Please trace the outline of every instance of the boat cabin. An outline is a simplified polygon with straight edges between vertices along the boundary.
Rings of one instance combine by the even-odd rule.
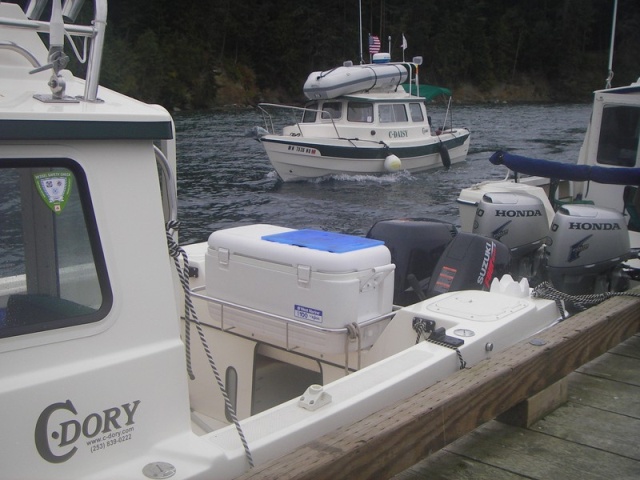
[[[334,99],[319,103],[311,102],[305,106],[306,110],[301,123],[327,122],[331,120],[335,122],[344,121],[356,123],[376,123],[380,124],[399,123],[424,123],[426,118],[424,104],[416,100],[408,101],[389,100],[384,102],[378,101],[374,103],[371,99],[359,99],[355,97],[342,100]]]
[[[630,86],[614,88],[595,92],[592,116],[577,164],[616,168],[621,167],[640,168],[640,80]],[[574,195],[580,195],[585,200],[591,201],[597,205],[606,206],[621,211],[632,208],[640,212],[640,197],[637,186],[609,185],[593,182],[582,182],[575,185]]]
[[[356,94],[332,99],[308,102],[303,108],[298,121],[283,128],[283,135],[298,136],[321,136],[368,139],[373,140],[387,140],[399,138],[429,135],[433,134],[424,100],[417,97],[411,97],[403,92],[399,94],[360,95]]]

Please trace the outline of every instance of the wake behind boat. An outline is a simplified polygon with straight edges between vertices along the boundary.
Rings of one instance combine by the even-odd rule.
[[[350,62],[331,70],[311,73],[302,89],[310,101],[304,108],[263,103],[259,105],[265,120],[265,127],[255,131],[279,177],[285,182],[315,178],[333,174],[381,174],[402,171],[415,173],[449,165],[465,160],[469,147],[470,134],[467,128],[433,128],[425,103],[438,94],[450,94],[449,90],[418,84],[418,68],[423,59],[417,57],[411,62],[391,63],[388,54],[380,53],[373,56],[374,63],[366,65],[354,65]],[[284,113],[291,122],[278,131],[278,124]]]

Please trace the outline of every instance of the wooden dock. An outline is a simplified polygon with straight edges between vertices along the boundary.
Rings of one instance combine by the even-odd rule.
[[[568,402],[526,428],[513,426],[494,420],[489,422],[451,444],[435,454],[394,477],[393,480],[445,480],[473,479],[478,480],[557,479],[606,480],[640,479],[640,335],[636,335],[568,376]]]
[[[640,299],[626,296],[612,298],[500,353],[367,418],[326,435],[281,458],[247,472],[241,479],[328,479],[418,479],[551,479],[578,478],[582,480],[640,478]],[[515,427],[493,419],[527,411],[521,406],[555,388],[566,388],[568,403],[527,427]]]

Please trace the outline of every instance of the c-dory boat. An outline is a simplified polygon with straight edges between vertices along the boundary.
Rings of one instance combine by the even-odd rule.
[[[451,125],[434,128],[426,109],[426,101],[440,94],[451,95],[447,89],[418,84],[418,67],[422,61],[418,56],[411,62],[390,63],[388,54],[375,54],[373,64],[354,65],[349,62],[342,66],[326,71],[311,73],[304,85],[304,93],[310,101],[304,108],[263,103],[258,106],[263,113],[266,128],[257,129],[258,137],[279,177],[285,182],[317,178],[334,174],[359,175],[381,174],[402,171],[415,173],[449,165],[465,160],[469,148],[470,134],[468,128],[455,128]],[[283,117],[292,122],[280,129],[279,124]]]

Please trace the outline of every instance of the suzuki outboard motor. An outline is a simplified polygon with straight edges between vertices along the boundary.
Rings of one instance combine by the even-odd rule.
[[[393,301],[395,305],[406,306],[426,298],[425,292],[434,269],[442,253],[457,233],[457,229],[452,223],[429,219],[394,219],[380,221],[373,225],[369,231],[367,237],[384,241],[391,254],[391,261],[395,264],[394,295]]]
[[[567,294],[580,295],[624,290],[628,288],[628,281],[622,274],[622,263],[631,256],[629,238],[626,224],[622,215],[617,211],[606,208],[580,204],[569,204],[562,207],[557,211],[552,223],[546,249],[547,267],[547,275],[555,288]]]
[[[508,268],[510,261],[510,252],[508,247],[499,241],[476,234],[460,232],[449,244],[442,255],[432,275],[427,292],[428,297],[452,291],[465,290],[489,290],[493,278],[500,277],[508,272]]]
[[[511,275],[517,279],[525,277],[531,281],[537,275],[544,256],[543,247],[549,231],[549,221],[546,210],[540,198],[524,193],[494,192],[485,194],[478,205],[473,226],[473,233],[497,240],[505,244],[509,248],[511,255],[511,264],[509,268]]]

